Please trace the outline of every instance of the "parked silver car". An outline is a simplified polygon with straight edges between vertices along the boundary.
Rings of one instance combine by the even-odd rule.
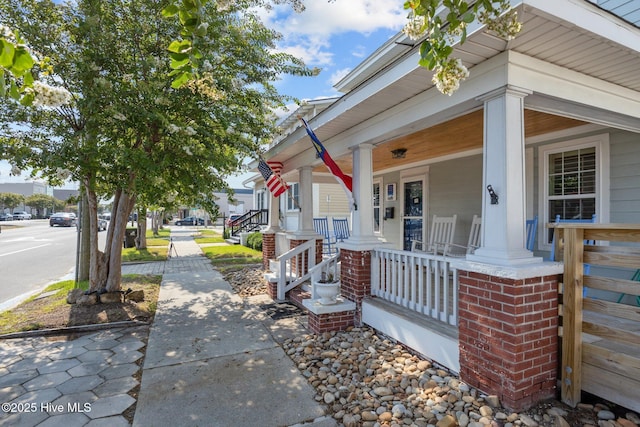
[[[31,214],[24,211],[14,211],[13,216],[14,219],[19,220],[28,220],[32,219],[32,215]]]

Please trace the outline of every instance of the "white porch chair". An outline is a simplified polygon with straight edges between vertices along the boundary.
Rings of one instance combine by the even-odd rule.
[[[473,254],[476,249],[480,247],[481,232],[482,222],[482,216],[474,215],[472,220],[470,232],[467,244],[466,246],[452,243],[451,245],[454,250],[448,255],[455,257],[463,257],[469,254]],[[455,248],[459,248],[459,250],[455,252]]]
[[[416,240],[412,240],[411,251],[421,251],[437,255],[450,256],[453,245],[453,241],[457,219],[457,215],[454,215],[450,217],[439,217],[435,214],[433,217],[428,244],[425,246],[423,242]]]

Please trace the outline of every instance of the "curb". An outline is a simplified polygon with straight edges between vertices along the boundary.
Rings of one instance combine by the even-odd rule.
[[[46,329],[11,333],[0,335],[0,340],[5,339],[28,338],[33,337],[54,335],[71,332],[88,332],[119,327],[129,327],[150,325],[150,322],[134,321],[124,321],[100,324],[96,324],[66,327],[62,328]]]

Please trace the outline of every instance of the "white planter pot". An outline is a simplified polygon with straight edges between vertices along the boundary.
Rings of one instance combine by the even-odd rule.
[[[316,295],[319,297],[319,303],[323,305],[330,305],[336,303],[336,297],[338,296],[340,289],[340,282],[326,283],[316,282],[312,285],[314,286]]]

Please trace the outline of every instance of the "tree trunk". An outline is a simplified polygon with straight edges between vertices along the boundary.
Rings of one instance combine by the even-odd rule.
[[[91,218],[88,200],[88,193],[86,192],[80,199],[80,215],[78,219],[77,231],[81,233],[80,238],[79,268],[78,275],[78,280],[83,281],[90,280],[90,270],[91,266],[90,257],[92,249],[91,244],[92,240],[90,232],[90,218]],[[82,186],[86,188],[86,185]]]
[[[146,211],[146,207],[141,207],[138,211],[137,230],[136,245],[137,249],[146,249],[147,247],[146,230],[147,226]]]
[[[118,190],[114,198],[114,210],[112,213],[112,218],[108,236],[107,237],[109,242],[105,251],[105,264],[107,271],[105,289],[110,292],[121,290],[121,260],[123,243],[129,215],[135,203],[135,196],[131,195],[123,190]]]

